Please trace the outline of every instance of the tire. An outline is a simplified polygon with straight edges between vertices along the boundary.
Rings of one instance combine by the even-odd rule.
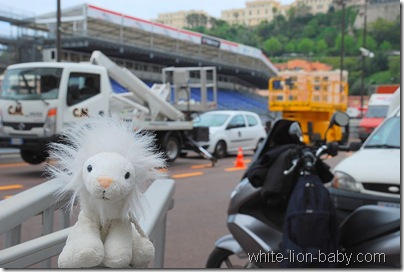
[[[226,143],[222,140],[220,140],[216,145],[214,151],[214,156],[217,158],[222,158],[226,156],[227,154],[227,148]]]
[[[169,135],[165,140],[163,147],[167,163],[168,162],[174,162],[180,154],[181,149],[180,144],[180,143],[177,137],[173,135]]]
[[[235,265],[231,263],[230,257],[240,260],[233,252],[225,249],[219,248],[216,247],[209,256],[206,266],[206,268],[243,268],[247,266],[245,265]]]
[[[28,163],[34,165],[39,164],[45,161],[45,156],[30,150],[20,150],[20,154],[23,160]]]

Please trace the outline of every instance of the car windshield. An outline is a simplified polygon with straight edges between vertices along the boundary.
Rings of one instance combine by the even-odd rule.
[[[1,87],[0,98],[4,99],[23,100],[52,99],[58,99],[59,85],[62,72],[62,68],[21,68],[19,69],[11,69],[6,71]]]
[[[229,117],[229,114],[215,113],[205,113],[207,114],[203,114],[195,118],[193,122],[194,126],[197,126],[218,127],[223,125]]]
[[[400,117],[396,116],[387,120],[382,125],[374,134],[369,137],[371,137],[367,143],[364,148],[400,148]]]
[[[368,118],[382,118],[386,117],[388,110],[389,105],[385,105],[383,106],[369,106],[367,111],[366,116]]]

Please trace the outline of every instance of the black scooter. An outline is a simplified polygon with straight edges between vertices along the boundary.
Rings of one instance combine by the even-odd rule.
[[[286,129],[284,125],[286,121],[281,119],[274,124],[267,137],[252,159],[252,163],[245,173],[241,181],[232,192],[228,212],[227,224],[230,234],[223,236],[216,241],[214,250],[210,255],[206,264],[206,268],[260,268],[279,267],[280,248],[283,236],[281,225],[284,211],[270,208],[262,193],[263,187],[256,188],[252,185],[247,177],[256,162],[270,150],[276,147],[289,145],[298,144],[302,134],[298,123],[293,123]],[[360,207],[349,215],[340,225],[340,235],[341,251],[336,254],[334,261],[338,267],[347,268],[382,268],[389,267],[396,268],[401,267],[400,256],[400,209],[369,205]],[[303,157],[293,159],[290,169],[284,169],[282,174],[287,175],[296,167],[307,168],[302,170],[315,172],[313,167],[322,156],[327,155],[336,156],[339,151],[358,150],[356,146],[344,147],[332,142],[327,144],[323,142],[321,146],[307,148]],[[345,113],[336,112],[330,122],[329,129],[334,125],[346,126],[350,119]]]

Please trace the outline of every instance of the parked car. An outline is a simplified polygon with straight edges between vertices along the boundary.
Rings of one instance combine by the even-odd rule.
[[[400,207],[400,120],[400,111],[399,107],[393,113],[378,126],[363,144],[360,149],[351,156],[345,159],[335,166],[334,171],[334,178],[329,189],[334,202],[341,215],[346,214],[360,206],[369,204],[394,207]]]
[[[204,126],[209,127],[209,142],[198,142],[198,144],[214,155],[217,158],[221,158],[230,153],[237,152],[240,146],[243,150],[256,150],[259,145],[263,141],[266,136],[266,132],[260,118],[256,113],[247,111],[216,110],[204,113],[196,117],[193,122],[195,126]]]

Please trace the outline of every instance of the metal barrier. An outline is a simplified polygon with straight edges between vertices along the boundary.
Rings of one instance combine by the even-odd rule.
[[[20,193],[10,198],[0,202],[0,234],[5,234],[5,249],[0,250],[0,267],[5,268],[24,268],[42,262],[44,267],[50,268],[51,264],[51,258],[57,255],[62,251],[71,228],[70,225],[69,215],[60,210],[60,204],[55,205],[55,201],[54,194],[60,186],[53,180],[51,180]],[[140,224],[155,246],[155,256],[153,266],[155,268],[162,268],[164,265],[164,254],[166,222],[167,211],[172,208],[174,203],[173,199],[175,186],[174,180],[168,179],[156,180],[146,191],[143,196],[143,201],[148,203],[144,220],[140,220]],[[21,223],[39,214],[42,214],[42,236],[25,242],[21,243]],[[59,213],[59,220],[60,230],[53,232],[54,218],[55,213]]]

